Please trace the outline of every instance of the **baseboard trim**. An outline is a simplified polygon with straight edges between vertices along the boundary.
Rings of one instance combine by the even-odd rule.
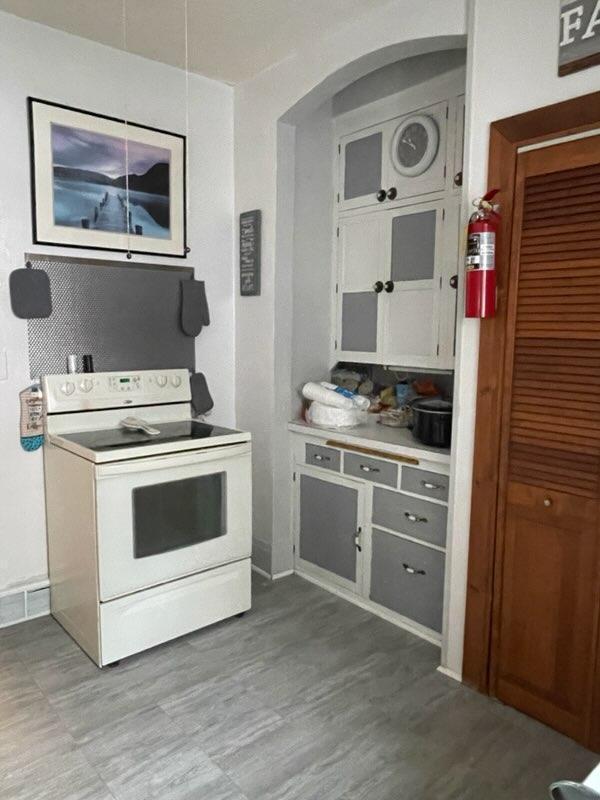
[[[288,570],[283,572],[274,574],[273,576],[273,580],[277,580],[290,576],[294,574],[294,570]]]
[[[440,673],[462,684],[462,676],[455,671],[441,665],[437,669]]]
[[[331,585],[320,579],[303,571],[295,569],[295,572],[298,576],[322,588],[387,621],[394,625],[419,637],[440,648],[441,648],[441,641],[433,635],[428,634],[427,632],[399,619],[392,613],[387,613],[382,609],[368,601],[358,597],[343,588]]]
[[[273,580],[273,577],[268,573],[254,564],[251,564],[251,570],[256,573],[269,580]]]
[[[38,581],[15,589],[10,589],[0,592],[0,628],[5,628],[50,614],[49,587],[48,582]]]

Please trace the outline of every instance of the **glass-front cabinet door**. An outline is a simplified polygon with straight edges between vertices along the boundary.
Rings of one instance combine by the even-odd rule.
[[[381,334],[380,298],[383,288],[384,219],[380,213],[369,212],[339,219],[338,248],[338,327],[336,335],[336,350],[345,352],[350,361],[353,357],[363,358],[367,356],[373,357],[377,352]]]
[[[397,209],[386,214],[385,241],[388,276],[384,284],[383,333],[382,337],[383,347],[382,357],[383,363],[410,366],[437,366],[439,344],[440,300],[443,264],[442,251],[444,212],[442,202],[437,202]]]

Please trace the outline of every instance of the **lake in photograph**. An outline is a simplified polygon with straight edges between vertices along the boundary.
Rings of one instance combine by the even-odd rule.
[[[170,239],[170,150],[130,140],[66,126],[53,124],[52,131],[54,223],[58,225],[119,233],[129,232],[137,235]]]

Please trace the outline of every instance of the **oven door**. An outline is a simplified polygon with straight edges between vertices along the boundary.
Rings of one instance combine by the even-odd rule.
[[[249,443],[98,465],[96,469],[96,500],[100,599],[104,601],[233,561],[249,557],[251,552],[251,448]]]

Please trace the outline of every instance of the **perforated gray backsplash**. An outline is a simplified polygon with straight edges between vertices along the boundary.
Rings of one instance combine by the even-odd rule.
[[[45,319],[28,319],[30,377],[67,372],[66,359],[69,354],[83,355],[92,353],[95,371],[173,368],[195,369],[194,338],[185,335],[180,327],[181,281],[193,278],[193,270],[188,267],[153,265],[31,254],[26,256],[34,268],[44,269],[50,277],[53,308],[51,316]]]

